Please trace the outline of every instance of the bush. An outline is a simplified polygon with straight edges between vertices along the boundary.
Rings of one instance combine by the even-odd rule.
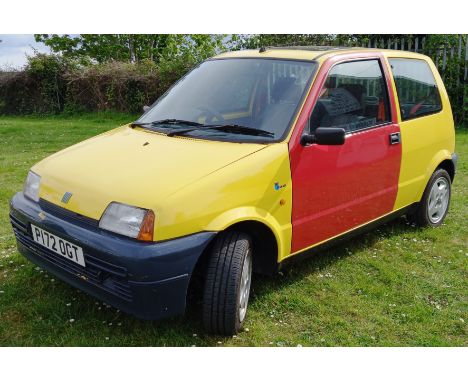
[[[194,60],[181,57],[156,64],[152,61],[146,60],[134,64],[112,61],[101,64],[92,64],[84,65],[75,61],[68,60],[56,55],[47,55],[39,54],[28,59],[28,64],[24,70],[16,72],[0,73],[0,114],[25,114],[38,113],[43,114],[70,113],[111,110],[134,113],[140,112],[143,106],[151,104],[166,91],[169,86],[183,75],[195,64]]]
[[[61,112],[64,107],[66,86],[64,78],[66,72],[75,68],[71,61],[67,60],[57,55],[38,54],[28,58],[28,64],[25,71],[39,93],[39,101],[36,105],[37,109],[35,111],[41,113],[54,113]]]
[[[156,99],[160,93],[159,88],[159,76],[157,67],[153,64],[148,63],[140,64],[134,64],[115,62],[110,62],[105,64],[92,65],[79,70],[69,72],[66,76],[67,90],[67,107],[77,107],[87,111],[100,111],[109,109],[130,112],[140,111],[143,105],[150,103]]]
[[[4,73],[0,76],[0,113],[7,114],[50,113],[57,113],[63,110],[65,99],[66,84],[64,79],[65,73],[73,69],[72,64],[68,61],[57,55],[52,55],[39,54],[28,58],[28,63],[23,71]]]
[[[35,109],[34,105],[37,104],[38,94],[36,87],[26,72],[8,72],[0,74],[0,113],[5,114],[13,114],[32,113]]]

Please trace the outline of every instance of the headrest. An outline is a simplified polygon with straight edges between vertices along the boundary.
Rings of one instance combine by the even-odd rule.
[[[290,77],[281,78],[277,79],[272,89],[272,98],[275,103],[286,102],[297,102],[301,94],[301,87],[295,83],[295,78]]]

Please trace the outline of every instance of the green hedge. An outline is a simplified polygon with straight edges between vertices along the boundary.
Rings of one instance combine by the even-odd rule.
[[[13,72],[0,72],[0,114],[55,114],[63,112],[71,112],[114,110],[133,113],[141,111],[143,105],[150,104],[166,91],[169,86],[189,70],[196,62],[181,58],[176,61],[155,63],[151,61],[145,61],[135,64],[116,62],[110,62],[103,64],[80,63],[71,61],[55,55],[39,55],[29,58],[27,65],[23,71]]]

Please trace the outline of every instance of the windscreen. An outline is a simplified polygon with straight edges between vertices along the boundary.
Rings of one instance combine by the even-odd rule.
[[[174,120],[188,121],[200,124],[200,128],[193,128],[184,134],[192,137],[233,141],[277,141],[283,138],[288,130],[307,89],[316,66],[315,62],[309,62],[288,60],[243,58],[244,59],[218,59],[206,61],[191,71],[177,83],[165,94],[137,121],[148,124],[155,121]],[[224,129],[204,129],[205,125],[222,125]],[[187,126],[172,123],[170,129],[183,128],[187,130]],[[271,134],[256,135],[253,129],[265,131]],[[160,124],[156,126],[163,131],[169,127]],[[240,126],[245,129],[229,129],[229,126]]]

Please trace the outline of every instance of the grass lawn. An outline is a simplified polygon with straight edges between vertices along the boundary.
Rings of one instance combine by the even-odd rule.
[[[92,114],[79,117],[0,117],[0,345],[119,346],[295,346],[468,346],[467,326],[468,322],[468,166],[465,160],[468,156],[468,130],[457,132],[457,150],[460,158],[449,215],[442,227],[435,229],[418,229],[410,226],[402,218],[298,264],[274,278],[255,278],[244,331],[232,339],[204,335],[199,318],[191,309],[185,317],[158,322],[142,321],[120,312],[69,286],[37,268],[18,254],[8,216],[8,202],[12,195],[22,188],[28,169],[36,162],[48,155],[79,141],[131,120],[129,115]]]

